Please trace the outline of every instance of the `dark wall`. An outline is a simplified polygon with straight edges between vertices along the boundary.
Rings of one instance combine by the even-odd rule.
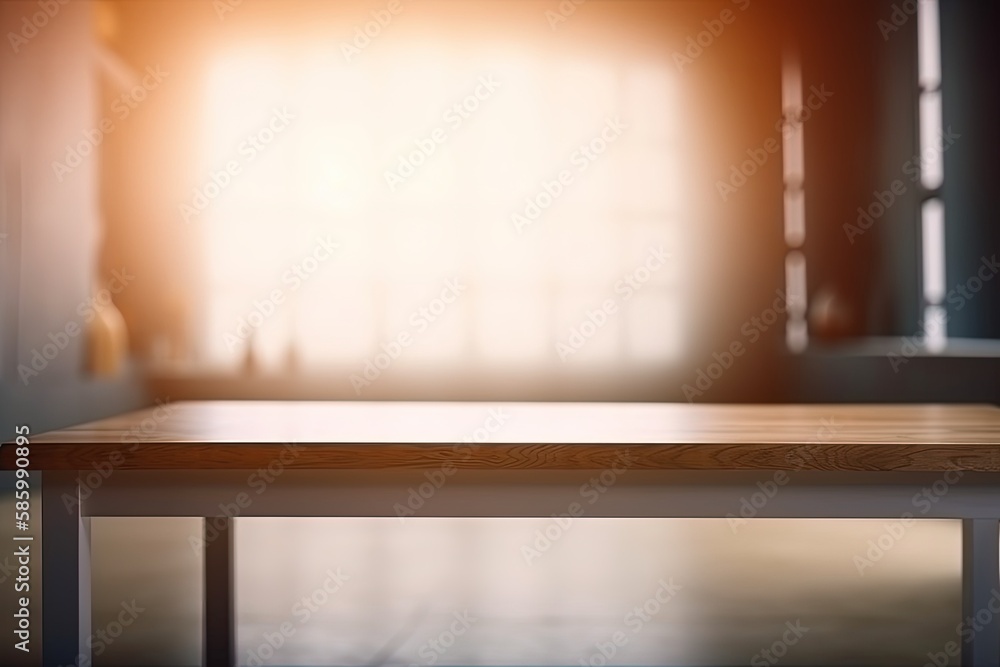
[[[920,265],[920,204],[925,194],[911,172],[919,153],[917,101],[917,17],[897,11],[904,3],[894,1],[787,3],[789,20],[802,48],[804,79],[827,79],[840,96],[806,125],[807,194],[809,289],[811,301],[825,285],[835,285],[850,303],[854,318],[848,338],[826,337],[812,327],[810,352],[795,356],[779,350],[770,360],[770,372],[787,380],[776,394],[780,401],[984,402],[1000,404],[1000,341],[956,342],[946,354],[936,356],[917,351],[923,328]],[[1000,250],[1000,192],[996,159],[1000,151],[997,123],[998,93],[995,83],[997,3],[945,0],[941,4],[944,126],[963,136],[944,152],[947,288],[966,285],[987,259]],[[1000,339],[1000,280],[987,282],[971,297],[947,302],[949,338]],[[843,225],[858,225],[858,207],[866,209],[897,180],[903,192],[859,235],[846,235]],[[739,401],[756,401],[749,381],[730,398]]]
[[[949,336],[1000,339],[1000,278],[993,277],[978,292],[976,279],[984,257],[988,260],[1000,254],[1000,122],[1000,89],[997,84],[997,67],[1000,62],[1000,41],[997,37],[997,28],[1000,23],[1000,3],[946,0],[941,4],[944,125],[962,136],[944,153],[945,181],[943,191],[946,220],[947,282],[949,289],[967,285],[971,298],[957,294],[948,302]],[[994,277],[1000,266],[993,265]]]

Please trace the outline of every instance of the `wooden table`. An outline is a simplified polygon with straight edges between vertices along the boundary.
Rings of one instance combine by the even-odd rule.
[[[223,537],[205,541],[205,665],[235,665],[232,523],[237,516],[396,516],[408,490],[434,479],[433,500],[412,511],[419,516],[476,517],[547,517],[563,511],[594,472],[628,468],[613,490],[586,511],[590,517],[735,517],[749,512],[740,504],[763,484],[776,492],[753,505],[753,518],[950,518],[963,520],[964,615],[977,615],[1000,585],[1000,408],[989,406],[764,405],[738,406],[655,404],[272,402],[194,402],[169,404],[30,438],[30,469],[42,471],[44,665],[63,665],[90,654],[84,642],[90,633],[89,519],[110,516],[197,516],[205,519],[205,530]],[[993,614],[962,648],[962,665],[1000,665],[1000,614]],[[284,481],[247,502],[248,470],[265,478],[279,474]],[[6,471],[16,466],[13,446],[0,448],[0,464]],[[914,501],[927,488],[943,490],[932,504]],[[64,494],[79,500],[68,512]]]

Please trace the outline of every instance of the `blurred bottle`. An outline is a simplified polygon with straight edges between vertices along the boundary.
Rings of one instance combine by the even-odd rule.
[[[87,366],[91,374],[102,377],[112,377],[118,375],[122,369],[128,354],[128,333],[124,318],[112,301],[108,300],[106,305],[95,305],[96,314],[93,320],[89,323],[87,332],[88,346]]]
[[[810,304],[808,317],[810,334],[815,338],[827,340],[836,340],[845,338],[856,333],[857,325],[857,318],[851,303],[837,287],[832,285],[824,285],[813,294]]]

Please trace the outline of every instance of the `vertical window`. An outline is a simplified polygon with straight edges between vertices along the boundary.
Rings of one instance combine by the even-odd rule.
[[[801,67],[797,56],[786,52],[782,66],[782,114],[784,206],[784,225],[787,250],[785,264],[785,275],[788,316],[786,323],[786,345],[792,352],[802,352],[808,343],[806,312],[807,301],[806,260],[801,248],[805,241],[806,232],[805,221],[804,129],[801,119],[803,102]]]
[[[917,13],[918,31],[919,139],[921,159],[920,180],[923,192],[923,199],[920,211],[921,224],[924,343],[929,352],[941,351],[947,343],[947,316],[942,303],[945,297],[945,209],[941,194],[944,178],[943,160],[940,35],[939,20],[939,8],[937,0],[920,0]]]

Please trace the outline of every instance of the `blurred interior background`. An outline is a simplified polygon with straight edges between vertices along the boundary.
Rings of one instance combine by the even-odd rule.
[[[470,400],[772,402],[1000,402],[997,187],[996,3],[953,0],[512,1],[404,0],[357,2],[56,0],[0,4],[0,221],[0,433],[26,423],[35,433],[162,402],[192,399]],[[578,664],[580,624],[611,628],[622,606],[666,573],[702,567],[714,608],[675,606],[629,661],[673,660],[672,664],[745,664],[796,611],[849,588],[883,624],[850,655],[803,644],[802,664],[910,664],[949,638],[958,616],[958,535],[949,522],[922,524],[896,553],[900,566],[860,580],[849,560],[883,529],[869,522],[768,524],[733,539],[710,522],[663,522],[581,529],[581,548],[614,563],[653,549],[673,560],[629,567],[624,590],[581,584],[574,599],[559,576],[509,586],[539,593],[520,610],[533,627],[512,626],[514,601],[488,586],[476,593],[492,628],[450,664],[514,664],[518,659]],[[472,529],[443,521],[396,524],[246,521],[239,533],[256,560],[245,565],[286,574],[241,577],[241,647],[248,650],[272,619],[269,603],[322,579],[326,563],[272,562],[267,545],[296,541],[302,553],[327,552],[352,533],[384,558],[363,566],[398,573],[400,596],[457,601],[468,589],[456,581],[428,586],[438,570],[517,580],[484,546],[535,530],[530,522],[497,522]],[[121,519],[96,528],[95,625],[140,591],[166,616],[110,647],[100,664],[193,664],[200,650],[188,567],[201,567],[185,541],[197,525],[181,519],[156,530]],[[423,660],[408,648],[381,654],[382,620],[433,628],[439,610],[393,605],[360,585],[322,613],[336,626],[362,601],[370,603],[352,642],[317,654],[325,639],[320,629],[264,664],[406,664]],[[684,618],[749,628],[726,647],[676,635]],[[568,569],[590,567],[567,549],[552,559]],[[101,572],[124,573],[122,591],[101,587]],[[775,563],[805,545],[825,545],[807,558]],[[747,585],[753,599],[739,599],[720,571]],[[856,611],[839,609],[825,625],[858,622]],[[488,633],[526,638],[507,652]],[[529,648],[554,636],[543,656]]]

